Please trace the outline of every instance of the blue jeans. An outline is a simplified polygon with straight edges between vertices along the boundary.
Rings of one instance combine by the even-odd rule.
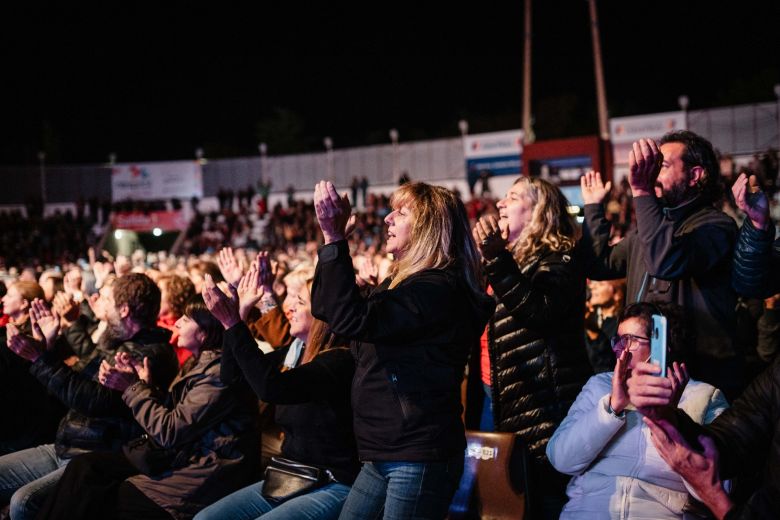
[[[279,520],[292,518],[310,520],[336,520],[338,516],[351,487],[340,483],[332,483],[305,494],[280,503],[262,496],[263,481],[237,491],[202,510],[196,515],[194,520],[217,520],[221,519],[242,520],[252,520],[258,518],[265,520]]]
[[[57,483],[70,459],[62,459],[56,455],[53,443],[4,455],[0,459],[0,502],[10,502],[10,520],[25,520],[34,518],[49,494]]]
[[[492,387],[482,382],[484,396],[482,412],[480,419],[480,423],[479,430],[483,432],[493,432],[495,428],[492,409]]]
[[[407,462],[365,462],[348,496],[341,513],[340,520],[374,520],[382,518],[386,520],[402,520],[421,519],[440,520],[446,516],[463,471],[464,455],[460,453],[448,461],[423,463]]]

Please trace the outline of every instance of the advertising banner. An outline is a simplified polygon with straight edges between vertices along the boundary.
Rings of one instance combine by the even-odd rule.
[[[116,212],[112,218],[112,225],[114,229],[120,229],[144,232],[152,231],[156,228],[165,231],[185,230],[187,226],[187,222],[182,211],[153,211],[148,213],[136,212]]]
[[[119,164],[112,167],[112,200],[117,201],[125,200],[186,199],[203,196],[203,186],[201,165],[196,161],[169,161],[154,163]]]
[[[471,135],[464,137],[464,156],[466,160],[466,170],[469,177],[479,176],[480,172],[487,172],[491,175],[518,175],[522,168],[522,153],[523,133],[521,129],[509,131]]]
[[[632,143],[642,138],[660,139],[663,135],[671,131],[686,129],[685,111],[670,112],[628,117],[614,118],[610,119],[611,141],[613,145],[613,158],[615,164],[627,164],[629,152],[631,151]]]

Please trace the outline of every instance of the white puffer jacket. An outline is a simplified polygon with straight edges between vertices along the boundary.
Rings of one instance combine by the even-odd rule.
[[[574,476],[567,487],[569,499],[560,518],[617,519],[678,519],[683,517],[682,510],[688,500],[688,492],[682,479],[663,461],[652,443],[650,431],[636,410],[627,409],[624,418],[617,418],[608,411],[612,372],[594,375],[586,384],[547,446],[547,456],[556,470]],[[679,405],[691,418],[701,424],[710,423],[729,406],[721,391],[706,383],[690,381],[683,393]]]

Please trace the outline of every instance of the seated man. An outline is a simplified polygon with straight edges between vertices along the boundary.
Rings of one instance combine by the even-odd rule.
[[[106,304],[111,342],[98,348],[99,352],[80,373],[65,365],[54,347],[60,322],[37,301],[32,306],[38,314],[37,329],[46,342],[45,348],[32,338],[19,333],[9,334],[9,348],[32,363],[30,371],[48,390],[70,409],[59,425],[55,442],[20,451],[0,457],[0,503],[10,501],[10,513],[13,520],[33,518],[70,459],[77,454],[95,451],[117,451],[124,442],[140,435],[140,429],[123,403],[121,393],[100,385],[96,379],[101,360],[112,361],[117,352],[126,351],[136,360],[148,357],[154,380],[160,388],[168,388],[178,369],[177,357],[168,342],[171,333],[155,326],[160,304],[160,292],[152,280],[141,274],[128,274],[116,280],[112,288],[112,296]]]

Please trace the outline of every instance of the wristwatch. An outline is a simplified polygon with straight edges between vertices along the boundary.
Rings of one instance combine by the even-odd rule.
[[[612,409],[610,400],[608,398],[607,407],[608,411],[612,416],[616,418],[621,419],[625,418],[625,409],[623,410],[619,413],[617,413]]]

